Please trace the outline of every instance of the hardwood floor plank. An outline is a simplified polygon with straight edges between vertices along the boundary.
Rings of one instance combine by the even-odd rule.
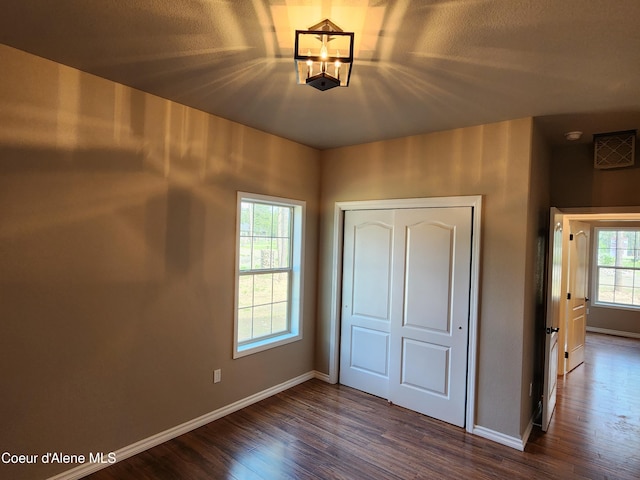
[[[318,380],[308,381],[89,476],[90,480],[164,479],[297,480],[344,479],[406,480],[411,479],[569,479],[640,480],[640,340],[588,334],[585,363],[559,381],[557,408],[547,433],[534,429],[524,453],[469,434],[462,429],[387,403],[382,399],[339,385],[329,385]]]

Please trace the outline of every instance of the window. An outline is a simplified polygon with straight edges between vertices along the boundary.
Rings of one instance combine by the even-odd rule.
[[[596,293],[596,303],[634,308],[640,308],[640,228],[615,229],[601,228],[596,228]]]
[[[237,228],[236,295],[234,339],[234,358],[243,356],[301,339],[303,231],[305,203],[299,201],[239,192],[238,197]]]

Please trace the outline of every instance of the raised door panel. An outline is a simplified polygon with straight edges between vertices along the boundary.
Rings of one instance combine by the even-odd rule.
[[[389,337],[388,333],[361,327],[353,326],[351,333],[351,356],[349,362],[349,368],[356,369],[362,372],[387,377],[388,373]]]
[[[407,227],[406,231],[405,274],[405,310],[403,318],[404,325],[442,333],[450,333],[451,327],[452,276],[454,227],[440,223],[421,223]]]
[[[368,222],[354,227],[353,232],[354,237],[353,264],[352,315],[388,321],[389,317],[391,271],[391,254],[393,227],[379,222],[372,223]]]
[[[405,386],[430,394],[435,394],[445,397],[449,397],[450,361],[450,348],[435,344],[405,338],[403,342],[401,383]]]

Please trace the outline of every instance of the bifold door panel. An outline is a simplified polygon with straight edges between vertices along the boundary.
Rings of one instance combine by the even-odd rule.
[[[393,211],[374,212],[363,211],[361,212],[348,212],[345,216],[345,227],[343,266],[343,283],[341,337],[341,355],[340,382],[358,389],[384,398],[388,397],[389,375],[391,292],[393,241]]]

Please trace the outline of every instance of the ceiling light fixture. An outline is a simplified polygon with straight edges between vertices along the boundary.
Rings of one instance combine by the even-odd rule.
[[[330,20],[326,19],[306,30],[296,30],[294,58],[296,66],[297,84],[306,84],[323,91],[339,86],[345,87],[349,85],[353,60],[354,42],[354,32],[344,32]]]

